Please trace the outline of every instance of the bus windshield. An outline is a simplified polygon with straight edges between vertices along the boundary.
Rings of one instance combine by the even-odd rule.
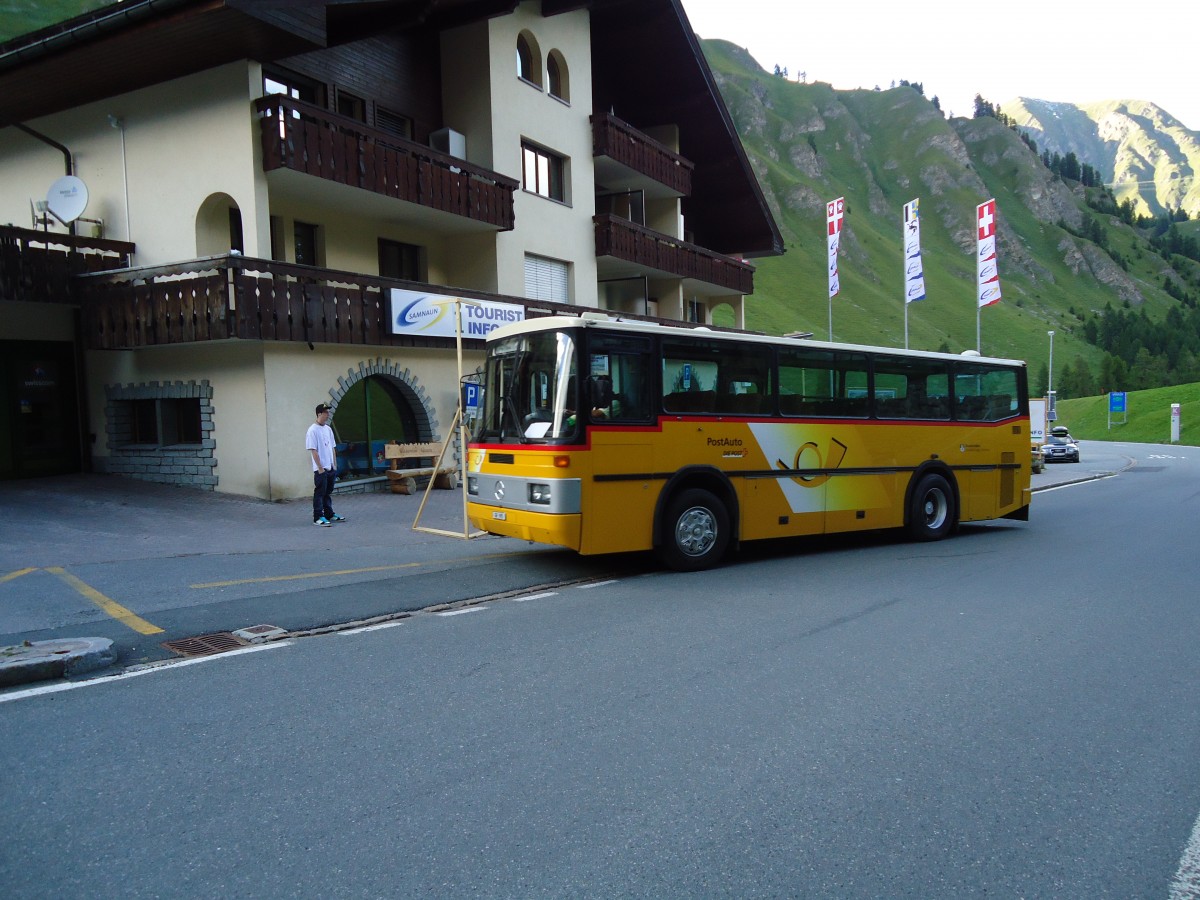
[[[574,337],[568,331],[547,331],[533,332],[489,345],[484,382],[486,386],[482,412],[472,438],[481,442],[569,442],[577,437],[576,400],[577,383],[576,372],[578,356]]]

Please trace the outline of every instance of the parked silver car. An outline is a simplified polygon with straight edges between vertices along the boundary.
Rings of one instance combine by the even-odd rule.
[[[1051,435],[1046,441],[1042,448],[1045,463],[1056,462],[1073,462],[1078,463],[1080,459],[1079,445],[1072,438]]]

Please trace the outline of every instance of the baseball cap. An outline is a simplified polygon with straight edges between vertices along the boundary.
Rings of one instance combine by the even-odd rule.
[[[325,412],[331,411],[331,407],[327,404],[321,403],[316,406],[315,411],[318,414]]]

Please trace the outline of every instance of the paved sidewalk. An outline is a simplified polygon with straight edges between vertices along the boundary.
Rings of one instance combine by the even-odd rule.
[[[350,521],[326,529],[311,526],[311,499],[277,502],[139,481],[108,475],[81,474],[51,478],[22,480],[4,483],[5,514],[0,520],[0,585],[40,568],[189,556],[248,553],[265,554],[327,549],[335,531],[354,528],[368,540],[403,546],[407,552],[419,552],[421,544],[434,547],[439,554],[459,552],[466,556],[481,552],[453,539],[414,530],[412,526],[425,494],[334,493],[334,507]],[[0,646],[0,687],[48,679],[77,676],[111,666],[117,657],[111,640],[95,637],[75,637]],[[420,526],[461,533],[464,527],[461,489],[431,491],[421,513]],[[497,539],[486,538],[494,552]]]

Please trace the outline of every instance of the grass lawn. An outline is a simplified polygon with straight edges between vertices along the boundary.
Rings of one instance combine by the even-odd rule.
[[[1181,404],[1180,444],[1200,446],[1200,384],[1188,384],[1126,393],[1126,416],[1115,414],[1114,419],[1126,418],[1127,424],[1109,426],[1108,395],[1061,401],[1057,404],[1058,420],[1055,424],[1068,426],[1073,436],[1082,440],[1121,441],[1144,443],[1170,443],[1171,404]]]

